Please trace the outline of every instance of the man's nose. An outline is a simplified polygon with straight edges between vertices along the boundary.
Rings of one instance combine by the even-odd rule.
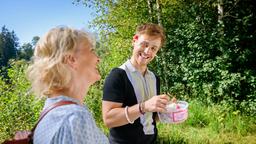
[[[150,47],[146,47],[144,50],[145,53],[148,54],[151,52],[151,48]]]

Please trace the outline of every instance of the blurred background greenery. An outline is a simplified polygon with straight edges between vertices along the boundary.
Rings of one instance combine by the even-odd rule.
[[[165,46],[160,51],[150,67],[161,79],[161,91],[171,93],[178,98],[189,102],[189,118],[186,122],[176,125],[158,123],[159,133],[158,143],[221,143],[244,143],[248,144],[256,142],[256,41],[255,37],[256,31],[256,17],[255,0],[210,0],[204,1],[198,0],[109,0],[74,0],[74,4],[82,4],[95,10],[95,17],[90,26],[98,31],[97,44],[97,52],[101,59],[100,69],[102,77],[101,81],[92,86],[85,101],[92,112],[98,124],[107,135],[108,131],[102,122],[101,109],[102,87],[106,76],[112,68],[117,67],[130,57],[132,47],[131,42],[136,26],[142,23],[151,22],[160,24],[165,28],[167,39]],[[2,26],[0,37],[0,62],[1,66],[0,87],[0,142],[11,137],[16,130],[31,129],[37,120],[43,105],[43,100],[36,99],[30,91],[30,83],[26,80],[24,71],[28,65],[35,45],[40,37],[34,37],[32,42],[17,49],[17,38],[14,33]]]

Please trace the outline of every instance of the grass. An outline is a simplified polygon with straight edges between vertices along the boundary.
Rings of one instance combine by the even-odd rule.
[[[256,121],[254,117],[241,116],[238,111],[233,112],[229,110],[224,106],[216,105],[212,105],[208,106],[200,102],[194,100],[190,102],[189,111],[189,117],[184,123],[180,124],[166,124],[158,123],[159,137],[157,143],[162,144],[183,144],[181,143],[188,144],[256,144]]]
[[[159,131],[158,135],[157,144],[256,144],[256,119],[253,117],[248,117],[243,115],[238,111],[233,111],[225,105],[219,105],[215,104],[207,105],[199,101],[194,100],[189,102],[189,117],[184,123],[178,124],[165,124],[158,122],[157,126]],[[97,123],[103,131],[107,134],[108,130],[104,125],[101,120],[97,119]]]

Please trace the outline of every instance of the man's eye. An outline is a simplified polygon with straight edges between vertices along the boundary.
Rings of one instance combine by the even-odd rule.
[[[146,42],[142,42],[141,45],[143,47],[148,47],[150,45]]]

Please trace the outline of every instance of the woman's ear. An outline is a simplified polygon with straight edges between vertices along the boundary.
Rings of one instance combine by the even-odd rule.
[[[76,69],[77,68],[76,61],[75,57],[71,54],[67,54],[69,55],[64,56],[64,63],[65,63],[71,67],[71,68]]]

